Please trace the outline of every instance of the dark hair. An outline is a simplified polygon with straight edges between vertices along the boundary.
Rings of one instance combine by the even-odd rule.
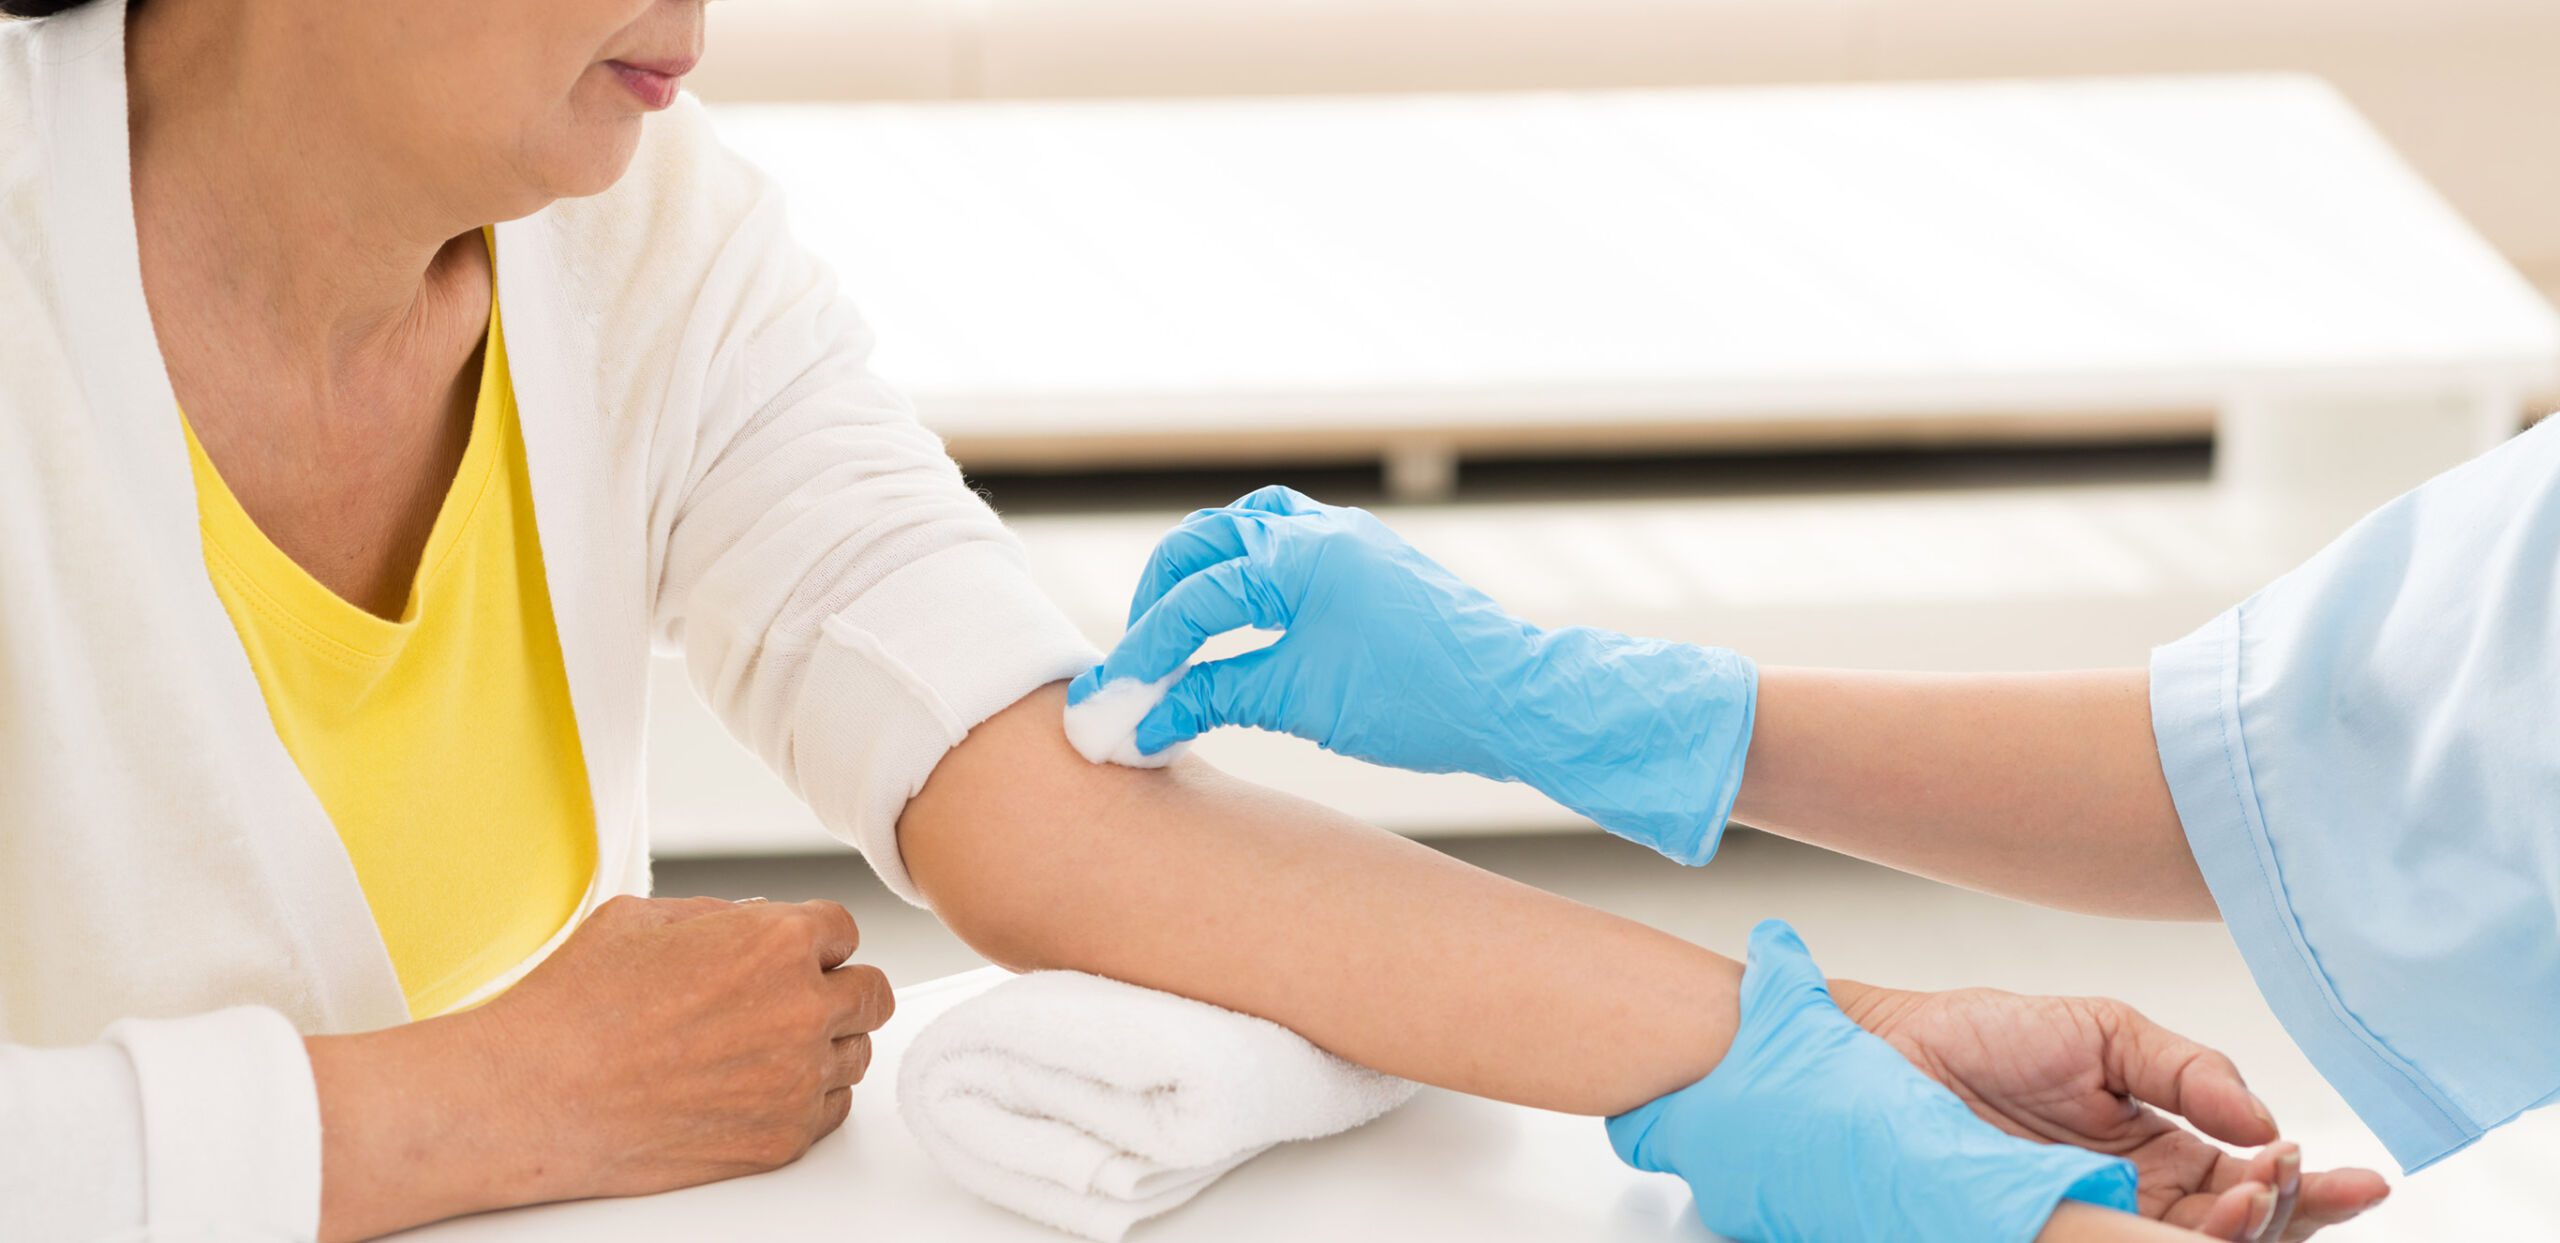
[[[31,17],[44,17],[81,6],[89,0],[0,0],[0,16]]]

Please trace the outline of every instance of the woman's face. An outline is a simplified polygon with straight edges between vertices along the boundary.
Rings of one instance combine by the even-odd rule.
[[[376,144],[468,181],[470,197],[506,216],[527,214],[554,199],[599,193],[620,177],[634,153],[643,116],[673,102],[680,80],[702,53],[704,0],[323,0],[294,6],[334,37],[336,72],[352,76],[345,98],[363,101]]]

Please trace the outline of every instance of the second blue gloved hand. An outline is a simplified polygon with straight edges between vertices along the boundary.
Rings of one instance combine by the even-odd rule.
[[[1160,542],[1132,602],[1129,631],[1104,664],[1070,686],[1071,705],[1124,678],[1151,683],[1173,675],[1209,637],[1244,627],[1287,632],[1271,648],[1191,668],[1138,727],[1137,749],[1150,755],[1223,724],[1287,732],[1356,759],[1423,772],[1465,772],[1528,784],[1609,829],[1692,865],[1712,856],[1740,783],[1758,682],[1754,666],[1731,651],[1642,639],[1590,628],[1544,630],[1523,622],[1416,550],[1364,511],[1323,505],[1276,486],[1190,517]]]
[[[2131,1212],[2136,1206],[2136,1174],[2130,1162],[2083,1149],[2016,1138],[1993,1127],[1887,1043],[1861,1028],[1834,1004],[1826,981],[1792,927],[1772,919],[1755,928],[1740,994],[1740,1027],[1724,1060],[1703,1080],[1608,1121],[1608,1134],[1620,1158],[1641,1169],[1679,1175],[1692,1188],[1700,1216],[1711,1229],[1745,1243],[2029,1243],[2065,1199]]]

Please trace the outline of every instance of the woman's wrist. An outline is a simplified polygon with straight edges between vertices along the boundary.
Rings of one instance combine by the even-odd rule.
[[[2183,1240],[2189,1243],[2202,1236],[2162,1222],[2083,1203],[2064,1202],[2036,1237],[2036,1243],[2178,1243]]]
[[[1862,1013],[1874,1007],[1878,995],[1884,991],[1858,981],[1835,977],[1827,980],[1826,984],[1836,1005],[1862,1028],[1873,1029],[1862,1017]]]
[[[511,1061],[502,1017],[485,1008],[362,1034],[307,1038],[323,1130],[322,1240],[363,1239],[450,1217],[577,1195],[578,1158],[549,1133],[556,1114],[545,1105],[549,1076]]]
[[[1883,1035],[1889,1032],[1897,1016],[1915,1003],[1922,996],[1909,991],[1842,978],[1832,978],[1826,981],[1836,1005],[1857,1025],[1874,1034]]]

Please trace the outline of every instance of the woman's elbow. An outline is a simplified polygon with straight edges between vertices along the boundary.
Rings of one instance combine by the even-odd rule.
[[[898,839],[902,860],[928,904],[952,932],[991,961],[1015,970],[1090,968],[1076,931],[1097,895],[1092,879],[1121,845],[1109,831],[1116,813],[1168,778],[1166,773],[1091,765],[1072,750],[1062,734],[1063,687],[1055,685],[1034,692],[978,726],[942,760],[900,818]]]

